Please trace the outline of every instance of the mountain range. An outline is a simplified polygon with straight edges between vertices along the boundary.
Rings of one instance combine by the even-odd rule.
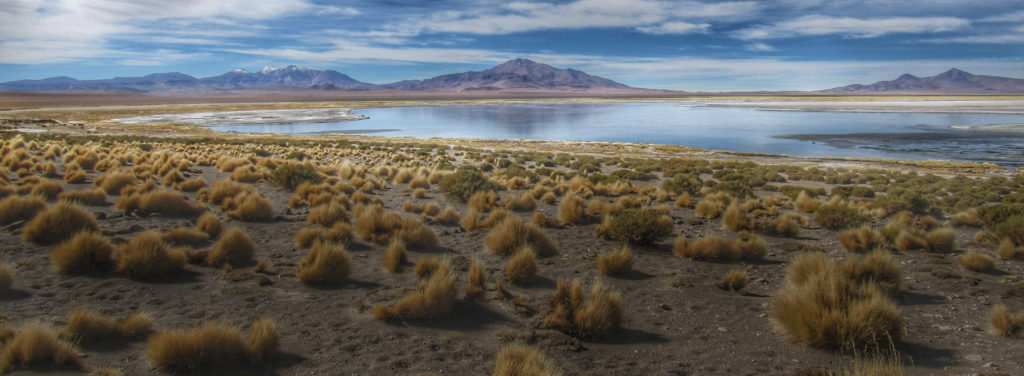
[[[877,82],[867,85],[857,84],[834,88],[820,91],[826,93],[851,94],[870,94],[874,93],[889,94],[1024,94],[1024,79],[1020,79],[986,75],[976,75],[954,68],[935,76],[927,77],[919,77],[909,74],[904,74],[894,80]]]
[[[107,92],[130,93],[164,93],[267,88],[295,88],[333,90],[384,90],[389,89],[419,91],[449,91],[460,92],[514,90],[559,91],[591,92],[598,91],[644,91],[626,85],[571,69],[561,69],[526,59],[514,59],[487,70],[444,75],[424,80],[406,80],[384,85],[377,85],[358,81],[338,71],[299,67],[292,65],[282,68],[266,67],[256,73],[238,69],[213,77],[197,78],[181,73],[160,73],[137,77],[119,77],[111,79],[89,80],[79,80],[69,77],[57,77],[38,80],[24,80],[0,83],[0,91],[27,92]]]
[[[90,92],[163,94],[209,92],[255,89],[304,89],[342,91],[401,91],[461,93],[486,92],[623,93],[671,93],[670,91],[635,88],[607,79],[572,69],[561,69],[526,59],[514,59],[483,71],[473,71],[443,75],[423,80],[406,80],[380,85],[358,81],[340,72],[292,65],[281,68],[266,67],[256,73],[238,69],[214,77],[198,78],[180,73],[160,73],[137,77],[117,77],[112,79],[80,80],[65,76],[36,80],[24,80],[0,83],[0,91],[60,93]],[[856,84],[813,92],[827,94],[1024,94],[1024,79],[972,74],[953,68],[939,75],[921,78],[907,73],[892,81],[881,81],[868,85]]]

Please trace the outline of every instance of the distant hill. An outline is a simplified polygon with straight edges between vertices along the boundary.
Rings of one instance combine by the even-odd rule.
[[[196,92],[266,88],[292,88],[353,91],[376,90],[389,90],[463,92],[498,91],[507,90],[565,92],[629,92],[646,91],[572,69],[560,69],[525,59],[515,59],[481,72],[467,72],[444,75],[424,80],[407,80],[385,85],[376,85],[358,81],[337,71],[300,67],[292,65],[282,68],[266,67],[256,73],[238,69],[214,77],[198,78],[180,73],[160,73],[137,77],[119,77],[111,79],[89,80],[79,80],[66,76],[35,80],[24,80],[0,83],[0,91],[64,93],[84,92],[131,93],[161,93]]]
[[[819,91],[825,93],[850,94],[1024,94],[1024,79],[984,75],[976,75],[954,68],[939,75],[921,78],[910,74],[905,74],[892,81],[881,81],[868,85],[856,84]]]
[[[526,59],[514,59],[483,71],[474,71],[443,75],[424,80],[407,80],[381,86],[385,88],[411,90],[477,91],[517,89],[530,89],[560,91],[638,90],[626,85],[600,77],[589,75],[581,71],[570,69],[560,69]]]

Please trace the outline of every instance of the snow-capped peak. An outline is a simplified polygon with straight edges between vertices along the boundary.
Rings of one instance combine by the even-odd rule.
[[[317,72],[321,69],[300,67],[295,65],[289,65],[286,67],[276,67],[266,66],[260,70],[260,74],[268,74],[280,72],[284,71],[285,72],[311,71]]]
[[[246,70],[241,68],[238,68],[231,71],[233,73],[251,73]]]

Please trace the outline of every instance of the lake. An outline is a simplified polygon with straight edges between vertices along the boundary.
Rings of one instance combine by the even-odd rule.
[[[1024,133],[955,129],[950,127],[1002,124],[1024,124],[1024,115],[1003,114],[826,112],[760,110],[751,108],[713,107],[662,102],[649,103],[543,103],[376,108],[358,109],[352,112],[368,116],[365,120],[309,123],[219,126],[215,123],[198,123],[223,131],[299,134],[360,133],[380,136],[544,140],[630,142],[681,145],[720,150],[800,156],[911,159],[945,159],[996,163],[1009,167],[1018,167],[1024,164]],[[779,138],[787,135],[797,138]]]

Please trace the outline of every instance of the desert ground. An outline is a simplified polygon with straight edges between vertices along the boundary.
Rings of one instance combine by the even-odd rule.
[[[711,151],[677,146],[604,143],[381,138],[352,135],[301,136],[223,134],[183,124],[116,124],[109,119],[156,114],[280,108],[347,108],[417,104],[443,105],[464,100],[384,99],[271,103],[154,103],[133,99],[96,107],[101,98],[3,100],[0,171],[0,371],[112,374],[423,375],[509,374],[510,363],[527,364],[538,374],[591,375],[922,375],[1023,375],[1021,329],[1024,324],[1024,174],[994,165],[954,162],[800,158]]]

